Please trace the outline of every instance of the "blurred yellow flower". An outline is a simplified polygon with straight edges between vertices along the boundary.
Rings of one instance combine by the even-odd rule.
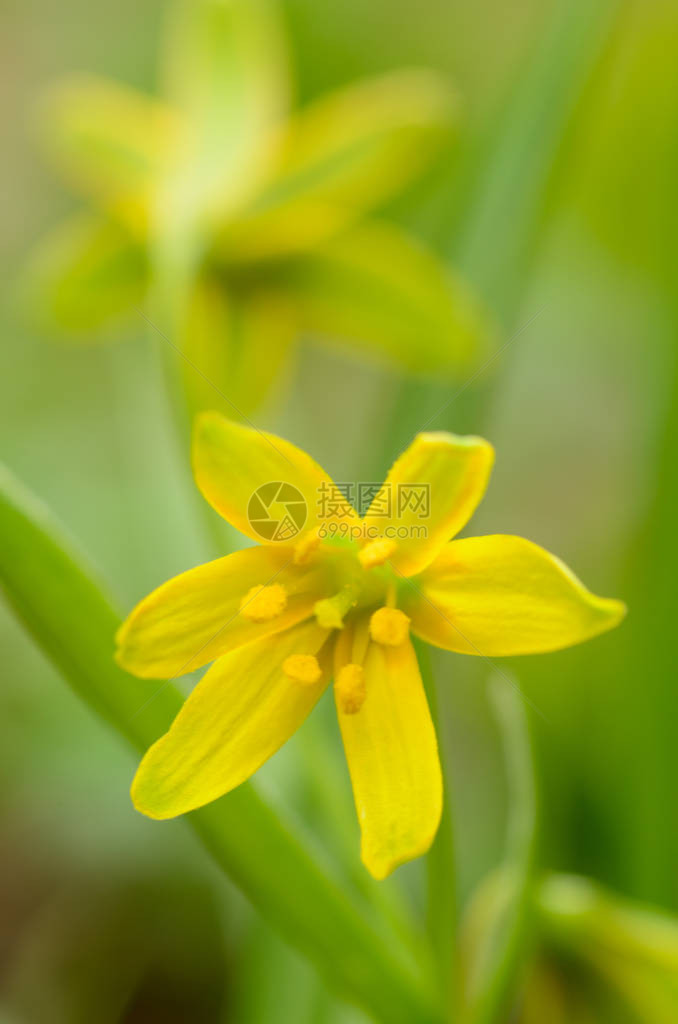
[[[495,536],[450,540],[466,524],[484,494],[493,460],[493,448],[480,438],[438,433],[421,433],[396,462],[362,518],[318,464],[291,443],[229,421],[217,413],[203,413],[196,421],[192,459],[197,485],[213,509],[259,544],[186,572],[161,586],[139,604],[119,630],[117,659],[124,668],[141,677],[175,676],[214,662],[185,703],[167,734],[153,745],[142,761],[131,789],[136,808],[155,819],[176,816],[214,800],[251,776],[302,723],[331,680],[362,833],[362,859],[377,879],[429,848],[438,827],[442,803],[442,785],[435,733],[409,632],[448,650],[490,657],[551,651],[583,641],[616,625],[626,612],[621,602],[593,596],[557,558],[520,537]]]
[[[166,101],[150,98],[126,86],[92,76],[72,76],[53,87],[42,108],[41,133],[53,160],[73,187],[87,197],[99,212],[70,220],[46,240],[36,258],[32,280],[37,284],[39,309],[61,328],[87,335],[126,316],[162,278],[161,316],[172,306],[172,337],[203,373],[187,380],[194,406],[215,405],[205,377],[244,408],[251,407],[271,385],[299,335],[351,343],[419,372],[455,371],[470,360],[489,332],[486,319],[466,285],[427,249],[393,224],[364,217],[397,193],[423,169],[456,124],[457,100],[445,78],[427,69],[393,72],[328,94],[297,113],[290,113],[285,47],[273,6],[263,0],[201,0],[177,7],[164,49],[161,77]],[[174,288],[172,272],[183,282]]]

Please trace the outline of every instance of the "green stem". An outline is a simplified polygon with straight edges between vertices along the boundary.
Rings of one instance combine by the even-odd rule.
[[[432,670],[430,653],[427,645],[415,639],[418,660],[431,713],[438,738],[444,789],[443,811],[438,832],[427,857],[427,924],[435,955],[438,981],[446,1011],[446,1020],[452,1021],[456,1020],[457,980],[458,967],[456,945],[458,908],[457,903],[456,860],[453,823],[451,774],[446,749],[444,724],[441,720],[437,689]]]
[[[200,248],[187,229],[184,236],[177,238],[161,236],[153,248],[153,276],[147,311],[143,312],[165,389],[168,409],[173,426],[172,435],[186,486],[193,496],[197,520],[202,522],[205,537],[213,557],[220,557],[235,549],[234,533],[207,504],[198,493],[190,473],[190,453],[192,422],[195,411],[190,405],[186,377],[191,374],[204,375],[204,371],[187,360],[184,351],[184,336],[193,285],[200,271]],[[216,390],[214,406],[221,404]]]

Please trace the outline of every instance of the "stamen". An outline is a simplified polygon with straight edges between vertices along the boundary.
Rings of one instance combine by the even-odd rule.
[[[408,638],[410,618],[397,608],[383,607],[372,614],[370,621],[370,633],[373,640],[377,643],[388,646],[400,646]]]
[[[313,685],[320,679],[322,672],[317,658],[313,655],[295,654],[286,658],[283,664],[283,672],[291,679],[303,685]]]
[[[240,612],[243,617],[254,622],[265,622],[277,617],[284,611],[287,605],[287,594],[284,587],[278,583],[266,586],[260,585],[253,586],[240,601]]]
[[[355,714],[360,711],[367,694],[363,668],[360,664],[350,663],[343,666],[339,672],[334,685],[337,702],[342,714]]]
[[[295,565],[302,565],[307,563],[321,542],[321,539],[316,532],[309,532],[300,538],[298,542],[294,545],[294,553],[293,560]]]
[[[393,539],[385,538],[377,538],[370,541],[359,551],[358,556],[361,565],[366,569],[370,569],[384,564],[391,556],[396,549],[397,545]]]
[[[343,617],[357,602],[353,586],[348,585],[332,597],[320,600],[314,604],[314,611],[318,624],[324,629],[343,629]]]

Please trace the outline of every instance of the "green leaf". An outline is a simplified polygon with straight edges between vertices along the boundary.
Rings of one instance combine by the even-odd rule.
[[[76,217],[60,225],[42,240],[33,257],[23,284],[31,314],[51,328],[56,327],[68,333],[91,336],[91,332],[118,321],[143,299],[147,287],[148,269],[145,251],[129,234],[115,223],[84,215]]]
[[[291,120],[282,139],[282,149],[273,179],[238,221],[225,229],[219,242],[220,253],[227,261],[253,260],[306,250],[331,236],[398,192],[423,169],[448,135],[457,118],[457,99],[447,80],[431,71],[411,70],[390,73],[379,78],[361,82],[320,98]]]
[[[457,191],[461,222],[451,252],[453,259],[509,325],[515,316],[537,248],[549,195],[573,113],[604,46],[612,19],[620,0],[602,0],[594,5],[585,0],[557,3],[546,30],[540,35],[533,54],[521,65],[519,78],[492,122],[486,125],[480,138],[476,139],[466,169],[467,187]]]
[[[277,278],[296,301],[302,325],[308,332],[354,344],[358,348],[372,352],[407,369],[426,373],[441,372],[455,373],[469,364],[488,343],[492,328],[466,284],[442,265],[430,251],[394,226],[379,222],[368,222],[331,241],[313,253],[287,261],[280,269]]]
[[[226,797],[186,817],[217,862],[259,910],[308,956],[330,984],[366,1008],[375,1018],[399,1024],[439,1021],[411,963],[402,961],[393,950],[394,940],[375,926],[349,893],[342,890],[325,874],[293,834],[264,803],[250,784],[244,784]],[[6,469],[0,467],[0,583],[19,617],[77,694],[96,712],[142,752],[168,727],[183,699],[172,685],[151,686],[126,674],[113,662],[113,638],[120,621],[99,587],[65,542],[46,508],[22,488]]]
[[[267,169],[277,125],[287,112],[289,88],[284,42],[274,6],[266,0],[195,0],[178,4],[170,23],[162,68],[167,98],[182,118],[183,137],[174,155],[159,203],[159,216],[172,215],[179,224],[189,222],[202,214],[226,214],[244,195],[248,196]],[[165,209],[168,200],[178,209]]]
[[[48,153],[71,186],[93,200],[139,235],[143,234],[147,221],[149,199],[155,179],[169,147],[176,142],[177,123],[173,114],[161,103],[127,86],[95,76],[82,74],[69,76],[56,83],[45,95],[38,112],[38,130]]]
[[[673,291],[675,283],[674,249],[678,218],[674,197],[678,149],[675,130],[675,112],[678,101],[678,19],[675,4],[668,2],[649,5],[625,4],[606,59],[587,94],[582,116],[584,144],[577,150],[573,176],[568,179],[568,189],[589,220],[597,235],[631,266],[654,274]]]

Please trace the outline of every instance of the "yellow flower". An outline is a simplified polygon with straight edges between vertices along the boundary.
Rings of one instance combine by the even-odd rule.
[[[262,543],[186,572],[162,585],[138,605],[118,632],[118,660],[123,667],[141,677],[176,676],[213,661],[167,733],[152,746],[142,761],[131,789],[136,808],[154,818],[170,818],[212,801],[250,777],[302,723],[331,680],[362,833],[362,859],[373,876],[383,878],[400,864],[427,851],[435,835],[442,807],[442,785],[436,738],[409,632],[439,647],[486,657],[551,651],[583,641],[616,625],[626,612],[621,602],[593,596],[556,557],[520,537],[494,536],[450,540],[468,521],[485,492],[493,460],[493,447],[480,438],[438,433],[421,433],[395,463],[362,519],[318,464],[288,441],[247,428],[209,411],[196,421],[192,461],[197,485],[213,508],[247,536]]]
[[[89,75],[73,75],[55,84],[43,103],[41,127],[47,150],[67,181],[89,201],[95,212],[71,218],[44,241],[33,262],[31,308],[47,314],[48,323],[89,339],[99,327],[117,331],[126,317],[139,326],[139,309],[169,266],[183,268],[181,289],[173,282],[161,309],[164,318],[173,302],[171,339],[202,372],[187,372],[185,385],[193,408],[211,408],[216,400],[209,380],[245,413],[275,383],[299,336],[344,342],[419,372],[454,374],[475,358],[493,331],[466,283],[444,266],[430,250],[395,225],[370,216],[419,175],[458,122],[458,97],[444,77],[425,68],[396,71],[342,88],[297,111],[291,109],[286,48],[274,5],[266,0],[194,0],[175,7],[161,57],[162,97],[150,97],[122,84]]]

